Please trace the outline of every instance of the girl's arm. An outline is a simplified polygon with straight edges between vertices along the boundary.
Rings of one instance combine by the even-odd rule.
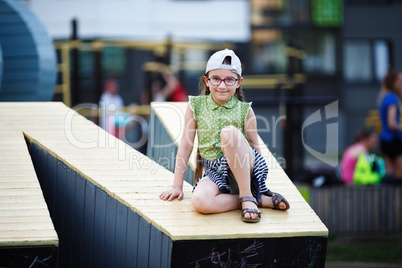
[[[398,131],[402,131],[402,127],[397,124],[396,115],[397,117],[397,106],[395,105],[391,105],[387,110],[387,123],[390,130]]]
[[[252,108],[251,108],[248,113],[247,115],[246,122],[244,126],[244,130],[246,134],[247,139],[250,141],[254,149],[260,154],[261,154],[261,151],[258,137],[257,128],[256,118],[254,112]]]
[[[184,178],[190,156],[193,149],[195,135],[196,133],[196,122],[193,116],[193,112],[188,104],[186,109],[185,116],[185,122],[183,135],[181,140],[176,158],[173,186],[170,190],[164,192],[159,195],[161,199],[170,201],[177,197],[180,201],[183,197],[183,190],[182,192]]]

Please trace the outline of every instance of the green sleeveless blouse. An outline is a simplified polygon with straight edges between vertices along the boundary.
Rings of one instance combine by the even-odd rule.
[[[248,103],[240,101],[233,95],[230,101],[220,106],[213,101],[211,94],[204,96],[189,96],[189,101],[190,107],[193,112],[195,120],[197,125],[198,145],[200,152],[202,158],[212,161],[217,159],[223,156],[223,153],[221,149],[221,144],[220,133],[223,128],[231,125],[240,130],[245,137],[244,126],[248,112],[251,108],[251,103]]]

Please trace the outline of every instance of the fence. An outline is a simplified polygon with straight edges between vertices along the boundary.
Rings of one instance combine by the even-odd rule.
[[[332,233],[349,235],[382,234],[393,234],[402,232],[402,187],[384,186],[354,186],[346,187],[342,186],[323,188],[310,188],[310,205]]]

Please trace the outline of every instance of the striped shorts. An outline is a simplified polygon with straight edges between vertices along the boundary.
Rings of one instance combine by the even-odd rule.
[[[198,180],[193,189],[193,191],[201,180],[209,179],[213,181],[223,193],[238,194],[238,188],[237,183],[233,175],[230,170],[225,156],[222,157],[213,161],[201,158],[203,166],[205,169],[204,175]],[[254,154],[254,164],[253,169],[251,175],[251,189],[254,197],[258,199],[260,194],[267,193],[269,190],[265,183],[267,176],[268,172],[268,168],[264,158],[252,147]]]

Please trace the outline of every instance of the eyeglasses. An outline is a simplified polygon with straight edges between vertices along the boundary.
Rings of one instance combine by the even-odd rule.
[[[223,79],[220,78],[216,76],[214,76],[206,80],[210,81],[211,85],[215,86],[219,86],[223,80],[224,82],[227,86],[231,86],[235,85],[235,83],[240,79],[237,79],[233,77],[230,76]]]

